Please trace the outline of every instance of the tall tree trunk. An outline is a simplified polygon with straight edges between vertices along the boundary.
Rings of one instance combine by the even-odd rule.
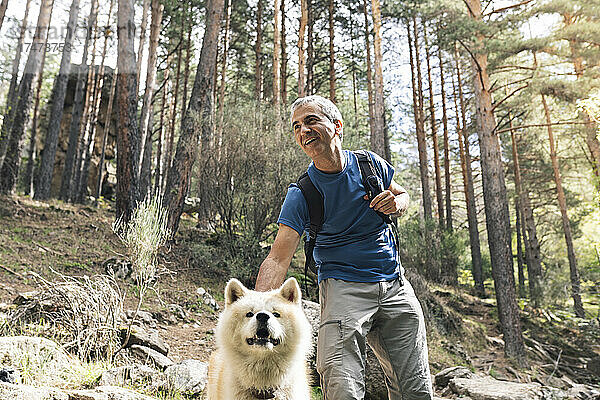
[[[298,96],[302,97],[306,96],[306,84],[305,61],[304,50],[305,32],[308,21],[308,5],[307,0],[301,0],[301,13],[299,29],[298,48]]]
[[[446,98],[443,61],[443,58],[440,46],[438,44],[438,55],[440,71],[440,80],[442,103],[442,117],[443,129],[444,151],[444,166],[445,188],[445,198],[446,220],[446,228],[449,232],[453,231],[451,196],[450,163],[449,144],[448,124],[448,120]]]
[[[280,54],[281,50],[280,33],[280,0],[274,0],[274,13],[273,48],[273,103],[277,117],[277,121],[279,121],[280,109]]]
[[[183,128],[177,146],[174,162],[168,173],[164,201],[168,208],[169,214],[168,227],[173,238],[177,230],[185,199],[188,193],[190,185],[192,168],[196,158],[198,143],[200,139],[202,153],[206,153],[214,128],[212,117],[213,111],[212,96],[214,81],[214,74],[216,67],[216,56],[220,26],[224,4],[224,0],[207,0],[206,25],[198,67],[187,111],[184,116]],[[198,130],[198,120],[202,121]]]
[[[118,0],[118,29],[117,88],[116,97],[118,114],[117,121],[117,179],[116,202],[116,217],[128,222],[140,199],[137,172],[140,141],[137,119],[136,66],[136,57],[134,49],[135,32],[134,15],[134,0]]]
[[[307,6],[308,10],[307,15],[307,59],[306,86],[306,94],[310,95],[314,94],[314,50],[313,36],[314,30],[314,9],[312,4],[313,0],[307,0]]]
[[[190,71],[191,49],[191,37],[192,29],[187,29],[186,50],[185,62],[184,75],[184,81],[182,97],[181,99],[182,103],[181,107],[182,113],[186,110],[187,106],[188,86]],[[187,20],[191,25],[191,19]],[[188,8],[188,15],[190,11]],[[187,17],[191,18],[190,15]],[[182,124],[183,119],[181,119]]]
[[[140,80],[140,75],[143,55],[143,51],[145,43],[146,34],[147,28],[148,15],[148,11],[150,7],[150,0],[143,0],[142,12],[142,16],[140,28],[140,32],[138,49],[137,56],[136,83],[137,82],[136,90],[136,94],[140,93],[139,92]],[[149,52],[148,57],[152,56]],[[144,143],[142,140],[142,145]]]
[[[109,99],[106,112],[103,133],[103,138],[100,158],[98,166],[98,172],[96,190],[95,197],[96,201],[99,199],[102,193],[103,175],[106,148],[108,135],[109,135],[112,118],[112,113],[117,77],[116,72],[118,71],[114,70],[112,75],[111,82],[111,86],[109,94]]]
[[[146,159],[145,148],[150,145],[150,156],[151,158],[152,132],[150,126],[150,121],[152,118],[152,110],[153,98],[156,74],[157,54],[158,42],[164,6],[159,0],[152,0],[151,7],[151,21],[149,43],[149,51],[146,74],[146,82],[141,113],[140,134],[140,159],[142,160],[138,168],[138,174],[140,177],[140,194],[147,194],[150,184],[150,169],[151,161]]]
[[[522,247],[521,232],[521,216],[519,200],[518,195],[515,198],[515,208],[516,220],[515,227],[517,238],[517,253],[518,275],[518,291],[519,297],[525,297],[525,287],[524,266],[523,260],[524,260]]]
[[[262,33],[263,5],[262,0],[258,0],[257,5],[256,33],[255,52],[255,99],[258,103],[262,100],[262,96],[263,90],[262,86],[263,82],[262,73]]]
[[[375,123],[373,118],[374,114],[374,103],[373,84],[371,59],[370,30],[368,15],[368,11],[367,0],[363,0],[363,11],[365,23],[365,37],[367,69],[367,89],[368,99],[369,121],[370,134],[373,138],[375,135]]]
[[[585,318],[585,313],[580,294],[580,280],[578,272],[577,262],[574,249],[570,223],[568,216],[565,194],[562,185],[562,180],[559,167],[549,109],[544,94],[541,94],[541,97],[545,115],[549,140],[550,154],[557,192],[557,198],[559,205],[564,233],[570,270],[571,289],[575,313],[579,318]]]
[[[163,79],[165,82],[163,89],[159,122],[158,138],[156,156],[155,178],[154,189],[154,193],[163,195],[164,191],[164,187],[166,182],[164,178],[165,170],[163,150],[166,139],[164,122],[165,116],[165,112],[167,108],[167,100],[168,76],[168,68],[169,64],[167,60],[167,68],[164,74]]]
[[[18,98],[15,104],[15,109],[7,145],[6,155],[0,169],[0,194],[8,194],[12,193],[15,187],[21,160],[21,154],[25,129],[28,121],[35,87],[40,76],[42,58],[44,53],[42,50],[45,46],[49,26],[52,12],[53,0],[42,0],[38,17],[36,29],[33,39],[25,68],[19,85]]]
[[[0,4],[0,28],[2,27],[5,14],[8,4],[8,0],[2,0],[2,1]]]
[[[6,97],[6,103],[1,131],[0,132],[0,167],[1,169],[7,148],[9,136],[15,109],[15,103],[17,99],[16,92],[22,51],[26,29],[31,0],[26,0],[26,3],[24,15],[20,28],[20,33],[16,48],[15,55],[11,68],[11,79]]]
[[[480,33],[476,33],[475,38],[477,45],[471,61],[479,138],[486,218],[490,255],[500,322],[504,336],[505,346],[505,354],[521,364],[525,364],[525,352],[516,299],[511,243],[510,226],[507,197],[499,136],[495,133],[496,123],[493,111],[489,79],[487,71],[487,54],[484,48],[484,36]],[[465,0],[471,18],[476,21],[481,21],[482,15],[480,0]]]
[[[69,131],[69,136],[68,145],[65,157],[65,162],[61,182],[61,187],[59,193],[59,199],[68,201],[74,173],[74,168],[76,164],[77,150],[81,128],[81,117],[86,85],[86,78],[91,72],[91,68],[87,67],[89,45],[97,18],[98,8],[98,0],[92,0],[90,12],[88,19],[86,39],[85,39],[81,64],[77,74],[77,80],[72,110],[71,121]]]
[[[37,85],[35,93],[33,115],[32,119],[28,150],[28,159],[26,167],[24,179],[23,178],[24,186],[24,194],[33,197],[34,195],[34,170],[36,155],[36,145],[39,126],[39,106],[43,81],[43,75],[46,56],[46,49],[47,39],[44,46],[40,69],[40,74],[38,78]]]
[[[334,32],[334,18],[335,0],[329,0],[328,8],[329,10],[328,18],[329,28],[329,96],[331,101],[336,102],[336,84],[335,67]]]
[[[433,82],[431,76],[431,67],[429,46],[426,26],[424,24],[423,26],[425,50],[426,56],[427,73],[428,81],[429,103],[431,122],[431,132],[433,144],[434,156],[435,185],[436,191],[436,196],[438,212],[438,220],[440,228],[444,229],[445,225],[444,218],[444,203],[442,190],[440,165],[439,146],[437,134],[437,125],[435,113],[433,86]]]
[[[541,294],[541,286],[542,272],[540,250],[540,246],[538,241],[534,219],[528,191],[524,187],[522,179],[516,137],[511,117],[509,113],[512,150],[516,192],[518,197],[518,203],[522,211],[522,224],[528,233],[522,235],[525,245],[525,254],[528,271],[530,297],[534,306],[538,307]]]
[[[287,83],[287,64],[288,60],[287,58],[286,31],[286,13],[285,0],[280,0],[281,24],[281,86],[281,98],[283,105],[287,104],[288,100]]]
[[[67,84],[71,69],[71,55],[73,47],[73,42],[76,25],[79,13],[79,0],[73,0],[70,7],[69,16],[61,60],[60,68],[53,87],[51,108],[47,131],[41,156],[41,161],[34,198],[38,200],[45,200],[50,197],[52,178],[54,170],[55,157],[58,144],[58,138],[60,130],[60,125],[64,110],[64,101],[66,94]]]
[[[82,154],[84,157],[81,169],[81,176],[79,180],[79,186],[77,190],[76,202],[83,203],[87,195],[87,191],[89,178],[89,169],[93,153],[95,143],[96,129],[101,99],[102,95],[102,91],[105,85],[105,64],[108,45],[109,30],[105,30],[100,66],[98,70],[98,76],[95,81],[89,116],[89,138]],[[110,26],[112,12],[115,0],[111,0],[107,17],[107,26]]]
[[[411,73],[413,88],[413,109],[415,117],[415,126],[419,156],[419,163],[423,203],[424,217],[426,221],[432,218],[431,196],[430,194],[428,170],[428,160],[425,134],[422,115],[422,102],[423,98],[421,94],[422,92],[421,83],[418,38],[418,34],[416,22],[416,18],[413,16],[413,30],[411,35],[410,28],[407,22],[411,69]]]
[[[167,160],[166,164],[167,168],[172,164],[175,135],[175,123],[177,116],[177,109],[179,94],[179,89],[181,77],[182,55],[182,50],[184,34],[184,28],[183,15],[182,17],[182,22],[177,54],[177,65],[175,79],[175,86],[173,94],[174,99],[172,105],[169,132],[169,139],[167,149]],[[181,116],[186,111],[182,109],[181,112]]]
[[[215,142],[218,152],[220,153],[224,124],[225,93],[226,83],[227,59],[229,43],[229,35],[232,6],[232,0],[225,0],[227,1],[225,9],[225,29],[223,39],[223,53],[221,69],[221,74],[218,101],[218,109],[217,113],[218,119]]]
[[[458,49],[456,48],[455,56],[456,68],[457,72],[458,90],[462,127],[459,123],[458,107],[456,104],[456,88],[453,87],[455,96],[455,104],[457,116],[457,122],[459,145],[459,149],[461,157],[461,166],[463,173],[463,177],[465,197],[466,204],[472,261],[472,271],[477,294],[481,297],[485,297],[485,291],[483,279],[482,262],[478,224],[476,200],[475,201],[474,187],[468,136],[466,117],[466,110],[463,90],[462,85],[461,68],[459,64],[459,58]]]
[[[386,148],[385,131],[385,109],[382,64],[383,58],[381,44],[382,37],[381,30],[381,13],[379,0],[371,0],[372,12],[374,31],[374,42],[373,46],[374,50],[374,113],[372,117],[374,125],[374,135],[371,136],[371,149],[378,154],[387,159],[388,163],[392,161],[387,157],[390,151]]]

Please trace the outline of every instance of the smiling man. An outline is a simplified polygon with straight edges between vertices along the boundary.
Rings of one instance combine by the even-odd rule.
[[[323,225],[317,236],[313,256],[318,269],[319,291],[321,315],[317,349],[317,368],[321,378],[321,387],[326,400],[364,399],[365,343],[369,344],[378,358],[386,377],[390,400],[428,400],[433,398],[429,370],[424,319],[420,305],[409,282],[405,279],[391,230],[378,213],[400,216],[408,207],[409,197],[405,190],[393,180],[394,168],[374,153],[368,153],[386,188],[369,202],[362,181],[359,163],[355,153],[342,149],[343,123],[340,111],[331,101],[316,95],[296,99],[291,108],[291,122],[296,142],[312,160],[307,172],[311,181],[324,198],[324,216]],[[268,290],[277,288],[282,284],[302,234],[307,230],[310,222],[308,205],[298,185],[291,184],[278,219],[279,230],[270,252],[262,264],[256,282],[256,290]]]

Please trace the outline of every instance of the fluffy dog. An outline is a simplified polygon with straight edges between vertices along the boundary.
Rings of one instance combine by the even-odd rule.
[[[295,278],[289,278],[280,289],[264,292],[258,292],[247,289],[237,279],[230,279],[225,290],[225,307],[219,319],[216,331],[217,348],[210,358],[208,377],[208,400],[244,400],[265,399],[288,400],[310,400],[306,366],[306,357],[310,349],[311,331],[310,325],[302,309],[300,288]]]

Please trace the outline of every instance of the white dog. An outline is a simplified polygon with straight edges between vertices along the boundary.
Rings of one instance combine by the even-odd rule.
[[[310,325],[302,309],[300,288],[295,278],[289,278],[280,289],[264,292],[258,292],[247,289],[237,279],[230,279],[225,290],[225,307],[219,319],[216,331],[217,350],[211,356],[208,375],[208,400],[242,400],[265,399],[288,400],[309,400],[310,396],[306,367],[306,357],[310,349],[311,333]]]

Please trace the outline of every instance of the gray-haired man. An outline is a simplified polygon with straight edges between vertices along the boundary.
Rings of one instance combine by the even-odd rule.
[[[291,109],[291,120],[296,142],[312,160],[307,171],[312,182],[323,195],[325,213],[323,227],[317,236],[314,258],[318,267],[321,314],[317,351],[317,367],[325,400],[363,399],[365,392],[365,343],[369,344],[378,358],[385,374],[390,399],[419,400],[432,399],[424,319],[420,305],[409,282],[404,277],[390,230],[376,211],[391,215],[400,215],[408,208],[409,197],[405,190],[393,180],[394,168],[374,153],[370,155],[386,189],[369,202],[366,197],[356,156],[351,152],[342,149],[343,123],[339,110],[331,101],[319,96],[308,96],[295,101]],[[301,236],[309,224],[308,206],[298,186],[292,183],[289,188],[279,219],[279,231],[269,254],[261,265],[255,290],[268,290],[281,286]]]

